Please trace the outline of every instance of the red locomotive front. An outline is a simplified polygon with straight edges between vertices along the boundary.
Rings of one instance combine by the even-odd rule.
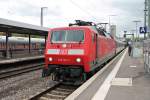
[[[45,57],[46,69],[50,70],[49,71],[49,73],[51,73],[63,80],[65,80],[71,77],[78,77],[78,78],[83,75],[84,75],[83,72],[87,72],[90,71],[90,67],[88,63],[89,61],[89,57],[88,57],[90,52],[87,50],[89,50],[89,46],[88,45],[90,41],[89,42],[90,37],[88,36],[92,34],[89,34],[89,29],[85,27],[67,27],[65,28],[58,28],[50,30],[46,46]]]
[[[43,71],[43,76],[46,76],[50,74],[53,76],[53,80],[62,81],[67,81],[78,82],[85,81],[89,75],[93,72],[102,64],[113,56],[115,52],[115,44],[114,40],[110,37],[106,36],[105,34],[101,34],[97,31],[95,26],[75,26],[77,27],[73,27],[55,28],[50,30],[48,36],[46,45],[45,56],[45,61],[46,65],[44,70]]]
[[[48,65],[52,64],[59,65],[77,65],[82,65],[84,64],[83,60],[85,52],[84,47],[85,39],[85,35],[84,30],[77,29],[73,28],[63,28],[59,29],[54,29],[50,31],[48,38],[49,38],[47,42],[45,57],[46,55],[46,64]]]

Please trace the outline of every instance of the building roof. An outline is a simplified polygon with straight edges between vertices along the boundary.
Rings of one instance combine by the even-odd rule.
[[[3,32],[17,33],[22,34],[29,34],[29,33],[33,35],[47,35],[48,33],[48,28],[34,25],[29,24],[15,21],[4,19],[0,18],[0,31]]]

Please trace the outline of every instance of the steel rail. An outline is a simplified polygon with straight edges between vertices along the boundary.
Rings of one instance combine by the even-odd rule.
[[[63,100],[64,99],[79,87],[79,86],[70,85],[66,85],[61,83],[57,83],[53,86],[48,88],[44,91],[28,99],[33,100],[38,100],[36,99],[41,100]]]
[[[23,67],[19,66],[21,67],[8,69],[1,71],[0,72],[0,79],[2,79],[15,76],[19,74],[25,73],[36,70],[44,68],[43,67],[44,63],[39,63],[41,64],[36,64],[32,65],[34,64],[27,65]]]

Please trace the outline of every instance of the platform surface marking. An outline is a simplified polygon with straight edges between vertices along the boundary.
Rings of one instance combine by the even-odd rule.
[[[93,100],[104,100],[108,92],[111,85],[111,82],[115,77],[122,63],[123,59],[124,59],[127,52],[127,49],[126,49],[123,55],[114,68],[105,80],[104,82],[99,89],[92,99]]]
[[[111,85],[122,86],[132,86],[132,78],[115,78],[111,81]]]
[[[134,65],[128,67],[135,68],[136,68],[136,66],[132,66]]]

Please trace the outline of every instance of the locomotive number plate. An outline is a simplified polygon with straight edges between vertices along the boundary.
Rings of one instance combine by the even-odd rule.
[[[66,55],[67,53],[68,55],[68,50],[66,49],[62,49],[61,51],[60,49],[60,54]]]

